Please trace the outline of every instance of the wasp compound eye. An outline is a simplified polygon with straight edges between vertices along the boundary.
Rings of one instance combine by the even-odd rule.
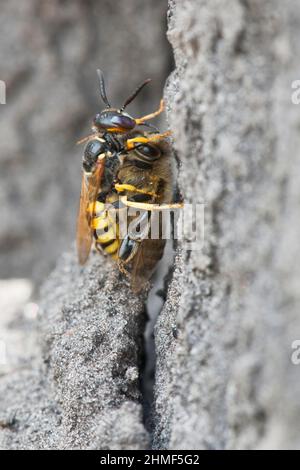
[[[137,146],[136,145],[135,149],[139,156],[143,158],[144,160],[151,161],[158,159],[161,155],[160,149],[156,146],[148,144],[141,144]]]

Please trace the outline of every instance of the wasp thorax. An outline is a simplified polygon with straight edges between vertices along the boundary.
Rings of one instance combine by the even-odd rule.
[[[89,141],[85,147],[83,157],[83,166],[86,172],[87,171],[91,171],[98,158],[98,156],[106,151],[105,142],[98,139],[94,139]]]
[[[133,129],[136,125],[135,120],[127,114],[117,110],[111,110],[107,109],[96,115],[93,121],[94,126],[100,130],[114,132],[127,132]]]
[[[97,139],[93,139],[95,140],[90,140],[87,144],[84,150],[84,157],[87,159],[91,159],[95,158],[96,159],[101,153],[105,152],[105,142],[103,142]]]

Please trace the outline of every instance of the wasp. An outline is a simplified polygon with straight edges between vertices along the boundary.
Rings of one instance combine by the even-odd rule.
[[[102,71],[98,70],[101,97],[107,108],[94,116],[92,129],[93,134],[81,140],[85,142],[80,202],[77,226],[77,246],[79,262],[84,265],[89,255],[93,239],[98,250],[111,256],[116,260],[121,271],[130,275],[132,288],[137,292],[150,277],[163,252],[165,241],[161,238],[150,239],[150,213],[180,206],[172,203],[172,184],[170,160],[171,150],[167,132],[162,134],[155,128],[146,122],[161,113],[163,109],[162,100],[158,110],[141,118],[136,119],[124,112],[126,108],[150,80],[144,81],[125,102],[120,109],[112,108],[107,98]],[[125,212],[129,228],[125,236],[120,237],[120,219]],[[139,130],[142,125],[153,128],[152,132]],[[133,214],[136,210],[139,215]]]

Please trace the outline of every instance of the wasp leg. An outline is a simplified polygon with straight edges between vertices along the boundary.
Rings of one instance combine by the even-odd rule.
[[[127,200],[127,196],[121,196],[121,202],[126,206],[148,211],[156,211],[172,209],[178,209],[183,207],[185,203],[178,203],[162,204],[148,203],[136,202]]]
[[[140,143],[145,144],[153,142],[159,142],[159,140],[163,139],[171,135],[171,131],[166,131],[166,132],[159,134],[155,134],[148,137],[145,137],[141,136],[130,139],[127,140],[125,145],[126,145],[128,150],[130,150],[134,149],[135,145],[135,144]]]
[[[156,197],[157,195],[155,192],[147,191],[140,189],[136,188],[135,186],[130,184],[126,184],[116,183],[114,187],[115,188],[117,192],[121,192],[126,191],[133,192],[141,194],[145,194],[150,196],[152,197]]]
[[[160,102],[160,106],[158,110],[152,113],[137,119],[135,119],[137,125],[140,125],[144,123],[144,121],[150,120],[151,119],[157,116],[163,112],[164,108],[164,100],[161,100]]]
[[[97,132],[93,133],[88,135],[89,136],[84,137],[76,142],[77,145],[79,145],[86,142],[92,138],[98,137],[97,136]]]
[[[148,142],[157,142],[162,139],[171,135],[173,133],[170,131],[166,131],[166,132],[159,134],[155,134],[148,137]]]

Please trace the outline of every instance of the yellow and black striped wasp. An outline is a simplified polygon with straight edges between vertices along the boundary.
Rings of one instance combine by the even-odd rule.
[[[87,142],[84,150],[81,192],[77,229],[77,246],[79,262],[83,265],[89,256],[93,238],[97,249],[111,256],[117,260],[120,271],[131,274],[132,286],[135,291],[139,291],[151,275],[157,262],[162,256],[165,241],[160,238],[153,239],[149,237],[150,231],[149,213],[180,206],[172,203],[172,182],[170,160],[170,144],[167,138],[169,133],[150,132],[142,132],[139,127],[163,111],[163,101],[158,110],[141,118],[136,119],[125,113],[125,109],[150,80],[143,82],[125,102],[120,109],[112,108],[108,101],[102,72],[98,70],[101,97],[106,106],[93,120],[93,134],[79,142]],[[120,215],[126,213],[129,230],[122,238],[120,235]],[[139,215],[131,215],[134,210],[139,211]]]

